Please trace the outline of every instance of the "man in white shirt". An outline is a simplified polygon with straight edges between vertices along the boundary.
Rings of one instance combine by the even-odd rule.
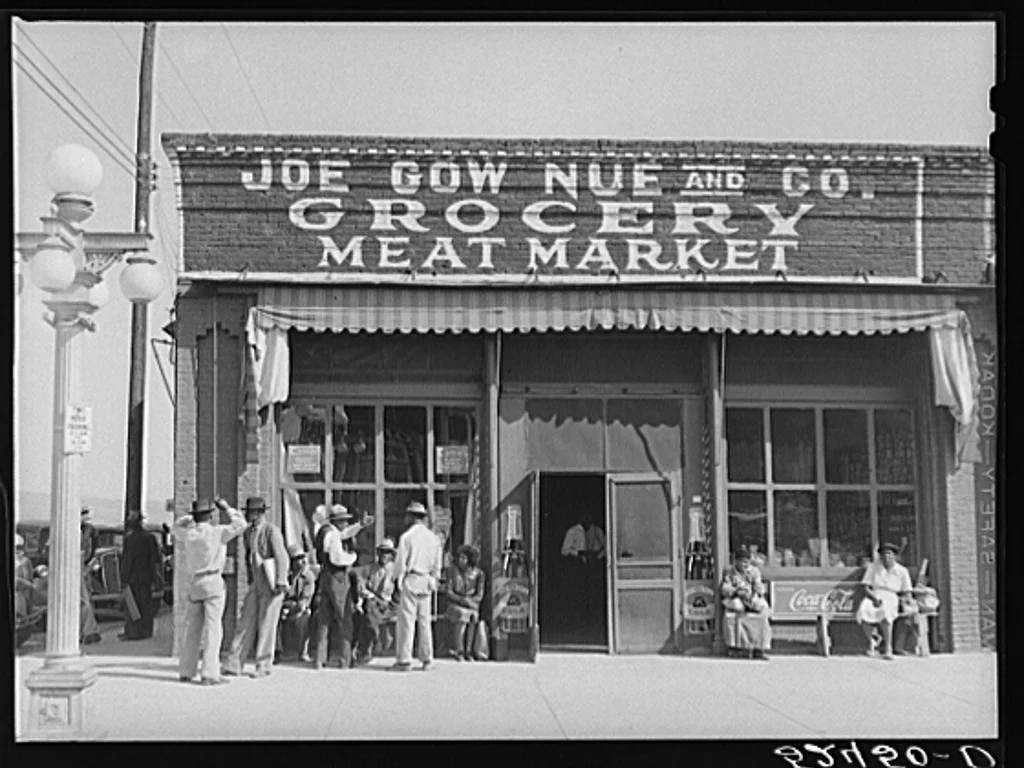
[[[179,679],[189,683],[197,673],[200,650],[202,654],[202,685],[215,685],[228,682],[221,677],[219,656],[222,637],[222,619],[225,602],[225,590],[222,574],[228,542],[243,532],[246,526],[245,517],[219,498],[215,505],[207,500],[197,500],[193,502],[191,515],[185,515],[174,522],[174,537],[183,544],[189,583],[185,612],[185,635],[179,659]],[[217,508],[227,513],[231,519],[229,525],[214,525],[211,520]]]
[[[390,669],[398,671],[408,671],[411,666],[414,624],[419,636],[418,657],[424,671],[429,668],[433,658],[433,644],[431,622],[431,594],[436,591],[441,572],[441,546],[438,537],[426,525],[428,512],[424,505],[418,502],[412,502],[407,506],[405,518],[408,528],[400,537],[395,560],[394,579],[399,595],[396,635],[396,662]]]
[[[880,625],[884,641],[883,652],[883,659],[891,660],[893,648],[892,641],[893,625],[898,615],[900,596],[911,593],[913,587],[908,570],[895,560],[899,547],[890,543],[884,543],[879,548],[879,559],[872,563],[866,568],[862,581],[865,593],[865,597],[858,609],[856,617],[869,642],[868,655],[873,656],[877,654],[877,646],[874,634],[874,624]]]
[[[354,518],[342,504],[335,504],[331,508],[327,522],[318,529],[315,544],[315,551],[320,567],[317,589],[317,649],[313,665],[316,670],[322,669],[328,658],[330,632],[333,628],[340,640],[341,650],[340,668],[351,667],[352,658],[353,614],[354,602],[358,597],[359,591],[358,577],[351,567],[356,562],[357,554],[346,548],[345,542],[351,540],[363,528],[372,523],[373,516],[365,516],[360,523],[349,523]]]

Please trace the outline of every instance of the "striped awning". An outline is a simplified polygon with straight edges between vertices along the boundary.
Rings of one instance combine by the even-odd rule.
[[[662,289],[622,287],[610,290],[560,288],[412,287],[370,286],[278,286],[262,288],[252,319],[261,329],[403,333],[417,332],[544,331],[620,329],[798,334],[885,334],[958,326],[963,315],[950,294],[889,289],[788,290],[784,289],[714,290],[686,288]]]

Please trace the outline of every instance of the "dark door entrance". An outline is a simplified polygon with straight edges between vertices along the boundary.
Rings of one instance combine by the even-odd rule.
[[[575,474],[542,474],[540,478],[539,499],[539,565],[538,584],[540,643],[545,649],[586,650],[604,651],[608,650],[607,613],[607,557],[584,559],[561,555],[566,533],[586,515],[606,534],[605,508],[605,475],[601,473]]]

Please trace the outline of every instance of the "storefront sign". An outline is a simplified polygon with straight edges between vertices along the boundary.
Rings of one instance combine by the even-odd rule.
[[[980,461],[974,467],[977,530],[979,603],[981,643],[984,648],[995,650],[997,646],[996,547],[996,474],[997,362],[995,346],[990,342],[975,340],[975,350],[980,371],[978,431]]]
[[[65,412],[64,435],[64,454],[84,454],[91,451],[91,443],[92,411],[91,407],[76,405],[69,405]]]
[[[437,475],[451,474],[456,475],[465,475],[469,473],[470,459],[469,445],[454,445],[450,446],[436,446],[435,469]]]
[[[876,278],[916,276],[923,250],[922,211],[926,193],[923,159],[911,154],[833,154],[835,148],[806,146],[786,153],[743,151],[696,152],[683,143],[673,152],[615,151],[567,152],[557,142],[536,142],[536,150],[513,152],[467,144],[465,149],[425,151],[423,144],[384,139],[387,146],[312,147],[307,143],[216,155],[174,147],[182,137],[166,138],[181,166],[185,227],[196,239],[185,243],[186,269],[393,275],[459,275],[487,282],[505,276],[551,275],[568,279],[613,274],[621,279],[688,274],[712,276],[852,275],[859,268]]]
[[[289,445],[287,449],[287,474],[319,474],[321,470],[321,447],[317,445]]]
[[[494,593],[495,597],[494,616],[503,630],[509,633],[527,632],[529,622],[530,602],[530,592],[528,579],[496,578],[494,582]]]
[[[854,614],[858,605],[860,588],[857,583],[847,582],[840,583],[825,581],[771,581],[771,602],[773,616],[784,617],[816,616],[821,613],[839,614]]]

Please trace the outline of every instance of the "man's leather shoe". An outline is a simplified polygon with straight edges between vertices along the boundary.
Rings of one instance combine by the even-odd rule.
[[[222,668],[222,675],[229,676],[240,676],[240,670],[236,670],[227,668]]]
[[[201,685],[206,686],[213,686],[226,684],[230,682],[222,678],[205,677],[201,679]]]
[[[408,672],[411,668],[411,664],[405,663],[399,663],[395,662],[392,666],[388,668],[391,671]]]
[[[192,678],[184,676],[185,675],[179,675],[178,679],[182,682],[188,683],[192,683]]]
[[[87,645],[97,643],[102,639],[100,634],[96,633],[92,633],[86,636],[85,636],[82,642]]]
[[[272,672],[268,669],[258,669],[253,672],[251,677],[255,679],[269,676]]]

